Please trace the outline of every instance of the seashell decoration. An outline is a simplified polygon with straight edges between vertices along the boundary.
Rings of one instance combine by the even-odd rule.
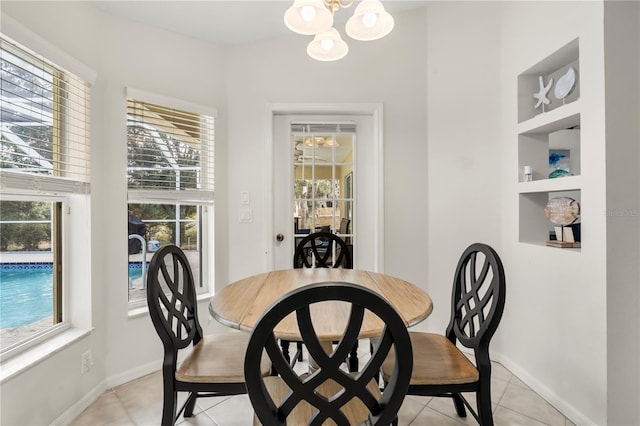
[[[573,67],[569,67],[566,73],[557,80],[556,85],[554,89],[554,96],[559,100],[563,99],[570,94],[574,87],[576,82],[576,73]]]
[[[569,197],[556,197],[549,200],[544,210],[547,218],[554,224],[564,226],[572,224],[577,220],[580,213],[580,204],[575,200]]]

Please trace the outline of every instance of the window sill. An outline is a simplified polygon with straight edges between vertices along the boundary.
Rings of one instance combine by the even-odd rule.
[[[128,311],[128,319],[133,319],[148,315],[148,308],[145,304],[144,306],[131,306]]]
[[[32,367],[49,358],[54,354],[63,350],[91,333],[91,329],[70,328],[53,337],[22,352],[2,362],[0,372],[0,384],[1,384],[18,375]]]

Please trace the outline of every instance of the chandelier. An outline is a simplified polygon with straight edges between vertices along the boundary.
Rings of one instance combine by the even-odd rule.
[[[284,19],[285,25],[294,32],[305,35],[314,35],[314,39],[307,46],[307,54],[314,59],[322,61],[333,61],[343,58],[349,51],[348,45],[341,38],[339,33],[333,26],[333,17],[340,8],[349,8],[355,0],[294,0],[294,4],[285,12]],[[353,39],[364,41],[376,40],[385,36],[393,29],[394,23],[393,17],[386,11],[379,0],[362,0],[355,9],[353,16],[347,22],[345,28],[346,33]]]

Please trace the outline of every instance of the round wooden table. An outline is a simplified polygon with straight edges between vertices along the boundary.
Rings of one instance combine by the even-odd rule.
[[[424,291],[409,282],[387,275],[367,271],[336,268],[317,268],[315,269],[295,269],[274,271],[252,276],[235,282],[227,286],[215,295],[209,304],[209,311],[214,318],[226,326],[247,331],[251,331],[263,312],[275,301],[290,291],[305,285],[322,282],[343,282],[354,283],[375,291],[389,302],[401,316],[408,327],[416,324],[428,317],[432,310],[432,301]],[[317,303],[311,306],[311,313],[316,333],[320,339],[334,341],[341,339],[349,314],[349,303],[332,301]],[[274,330],[277,338],[293,341],[301,340],[294,313],[281,322]],[[366,338],[379,336],[383,331],[384,323],[368,311],[364,319],[359,337]]]

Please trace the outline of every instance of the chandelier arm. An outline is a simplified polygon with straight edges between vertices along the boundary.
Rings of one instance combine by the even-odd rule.
[[[354,2],[354,0],[324,0],[326,7],[333,13],[331,14],[335,14],[335,12],[341,8],[347,8],[351,6]]]

